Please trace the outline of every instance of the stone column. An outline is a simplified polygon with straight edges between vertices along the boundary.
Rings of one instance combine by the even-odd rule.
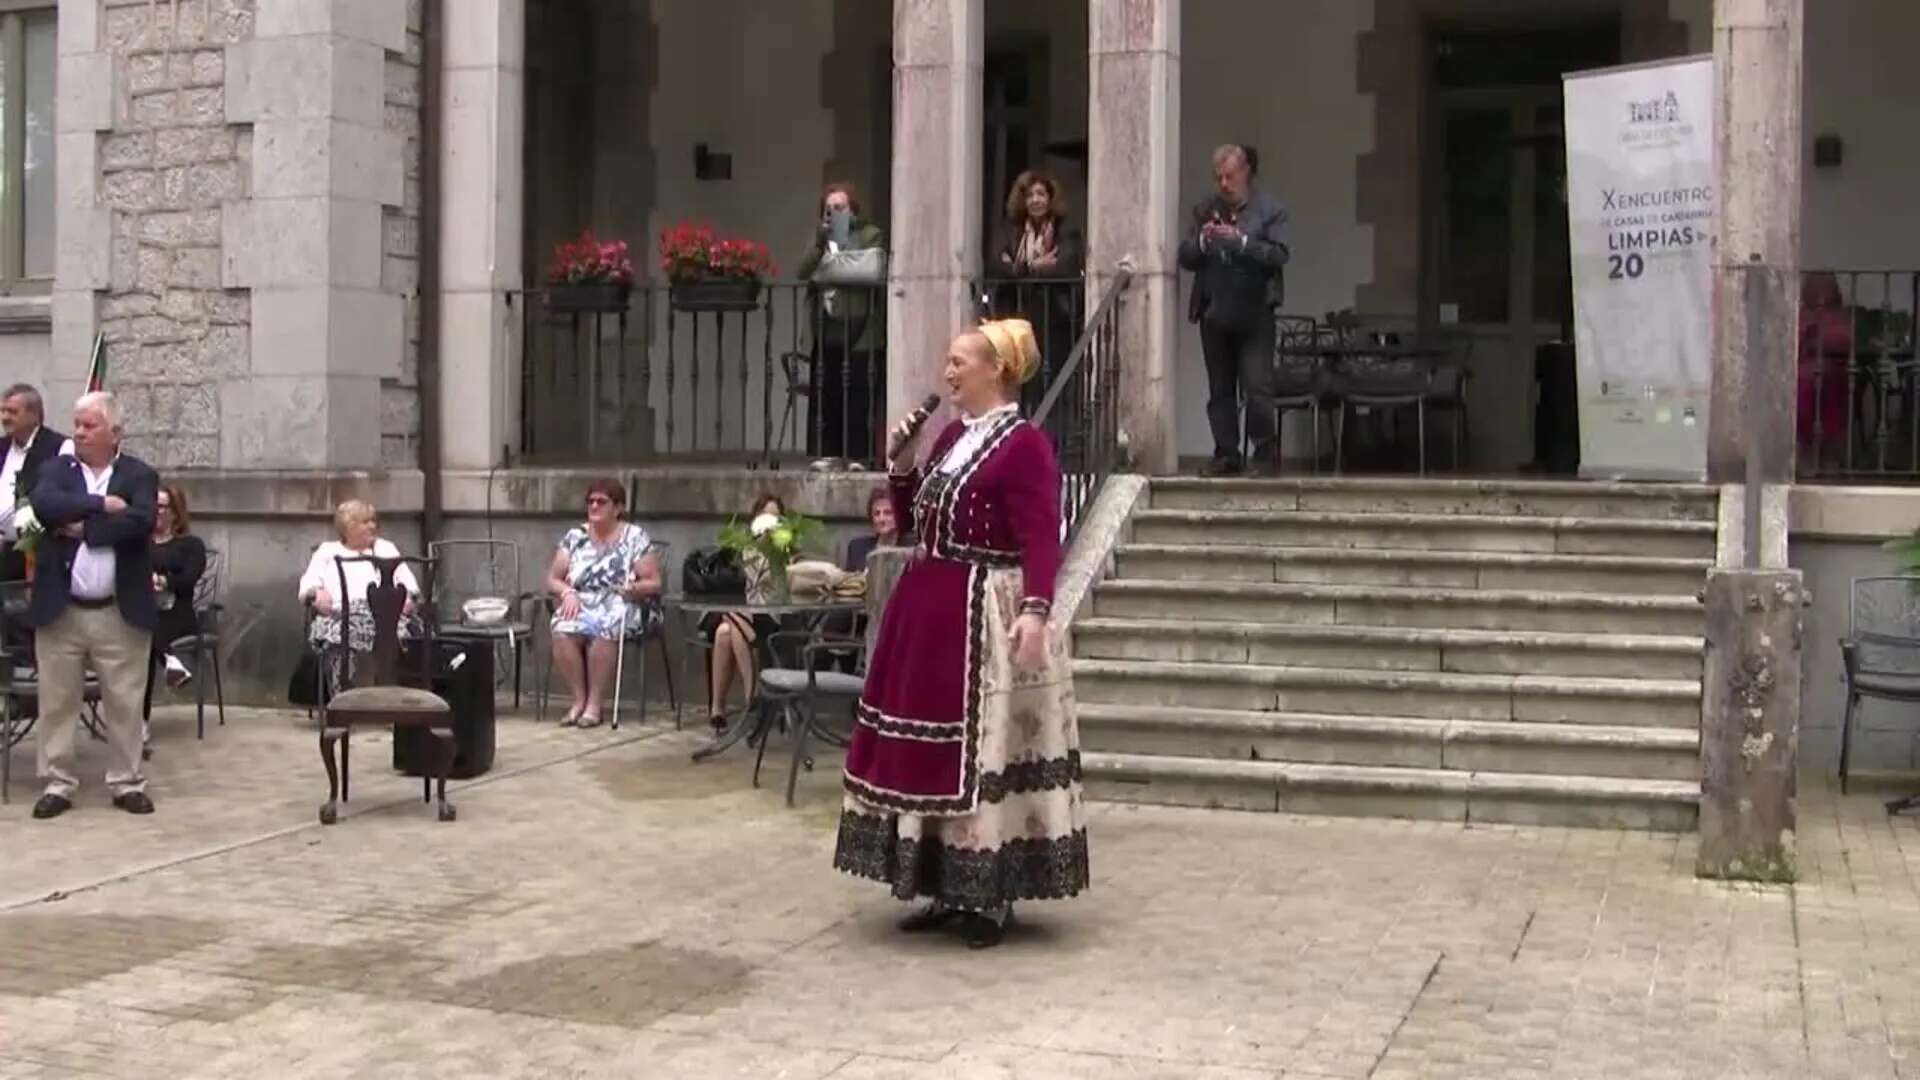
[[[502,446],[514,443],[518,431],[521,309],[518,300],[510,307],[506,293],[521,287],[523,266],[522,185],[525,96],[525,0],[450,0],[442,5],[444,32],[442,116],[427,121],[440,123],[439,162],[442,197],[438,210],[441,298],[439,346],[442,459],[447,469],[484,469],[499,463]]]
[[[253,40],[227,48],[225,60],[226,122],[252,125],[248,196],[224,206],[220,285],[251,290],[252,339],[247,375],[221,383],[221,465],[234,468],[371,469],[381,466],[382,379],[402,376],[404,299],[383,286],[383,230],[387,209],[404,204],[403,143],[386,125],[385,74],[387,55],[407,49],[406,5],[347,0],[258,0]]]
[[[1778,882],[1794,880],[1796,847],[1798,714],[1801,697],[1803,611],[1806,601],[1799,571],[1715,570],[1708,575],[1706,598],[1708,626],[1701,745],[1703,777],[1696,873],[1704,877]]]
[[[112,210],[102,202],[101,133],[113,129],[120,96],[115,58],[102,37],[102,10],[95,0],[61,4],[58,10],[55,134],[60,181],[57,197],[55,278],[51,302],[51,344],[55,376],[44,388],[50,423],[63,426],[71,416],[67,408],[82,385],[88,349],[100,322],[96,296],[111,287],[113,265],[117,258],[124,272],[131,269],[133,250],[114,236]]]
[[[1120,420],[1135,469],[1150,474],[1170,474],[1177,466],[1173,364],[1176,354],[1179,284],[1176,260],[1178,236],[1179,58],[1181,0],[1089,0],[1090,82],[1089,123],[1088,294],[1090,308],[1104,296],[1120,263],[1130,263],[1134,276],[1122,310],[1120,336],[1121,363]]]
[[[1713,373],[1709,414],[1708,471],[1711,482],[1746,483],[1749,449],[1758,454],[1758,480],[1765,484],[1789,483],[1793,478],[1795,385],[1802,160],[1801,156],[1803,0],[1714,0],[1716,182],[1718,206],[1714,275]]]
[[[1707,581],[1707,650],[1703,684],[1701,837],[1695,872],[1705,876],[1777,881],[1793,878],[1803,593],[1799,571],[1777,569],[1786,555],[1783,489],[1793,475],[1801,169],[1803,0],[1714,0],[1716,187],[1719,201],[1714,272],[1713,372],[1708,451],[1708,478],[1723,485],[1721,565]],[[1727,504],[1735,504],[1740,520],[1728,521]]]
[[[941,364],[954,333],[975,318],[971,283],[980,266],[978,214],[982,165],[982,111],[983,0],[893,0],[893,128],[888,311],[887,416],[902,417],[928,393],[940,388]]]

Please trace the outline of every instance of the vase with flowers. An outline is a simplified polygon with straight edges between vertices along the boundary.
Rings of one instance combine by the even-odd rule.
[[[670,283],[670,297],[674,308],[685,311],[746,311],[759,307],[762,280],[775,274],[774,265],[764,244],[746,239],[721,236],[707,225],[684,222],[662,232],[659,242],[661,270]]]
[[[806,543],[822,527],[818,520],[795,514],[781,515],[762,513],[743,526],[735,519],[721,529],[718,538],[721,547],[738,553],[745,564],[757,559],[764,561],[768,575],[767,603],[787,603],[791,597],[789,569]],[[753,600],[752,573],[749,567],[749,599]]]
[[[616,313],[626,310],[634,279],[634,268],[626,241],[601,239],[587,229],[576,239],[559,243],[554,250],[547,274],[549,308],[554,311],[576,313]]]

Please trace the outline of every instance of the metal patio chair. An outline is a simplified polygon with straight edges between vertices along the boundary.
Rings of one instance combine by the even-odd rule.
[[[1850,584],[1849,630],[1839,641],[1847,695],[1841,729],[1838,771],[1842,794],[1846,793],[1850,771],[1851,737],[1858,706],[1864,697],[1907,704],[1920,703],[1920,576],[1888,576],[1855,577]],[[1890,814],[1920,804],[1920,797],[1910,797],[1887,804]]]

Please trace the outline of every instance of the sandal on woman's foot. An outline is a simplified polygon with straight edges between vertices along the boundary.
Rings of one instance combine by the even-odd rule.
[[[591,710],[582,714],[577,721],[575,726],[582,729],[599,727],[606,722],[606,715],[604,711],[596,710]]]
[[[710,717],[709,723],[716,737],[724,735],[728,727],[727,719],[723,716],[717,714]]]
[[[936,901],[902,919],[897,925],[902,932],[917,933],[929,931],[940,928],[961,914],[958,910],[946,906]]]
[[[584,713],[584,709],[574,708],[563,715],[558,722],[559,726],[566,727],[573,727],[578,726]]]

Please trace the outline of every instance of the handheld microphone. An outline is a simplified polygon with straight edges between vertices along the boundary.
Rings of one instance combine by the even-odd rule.
[[[941,397],[938,393],[930,393],[922,402],[896,429],[895,438],[889,457],[895,457],[910,443],[940,405]]]

